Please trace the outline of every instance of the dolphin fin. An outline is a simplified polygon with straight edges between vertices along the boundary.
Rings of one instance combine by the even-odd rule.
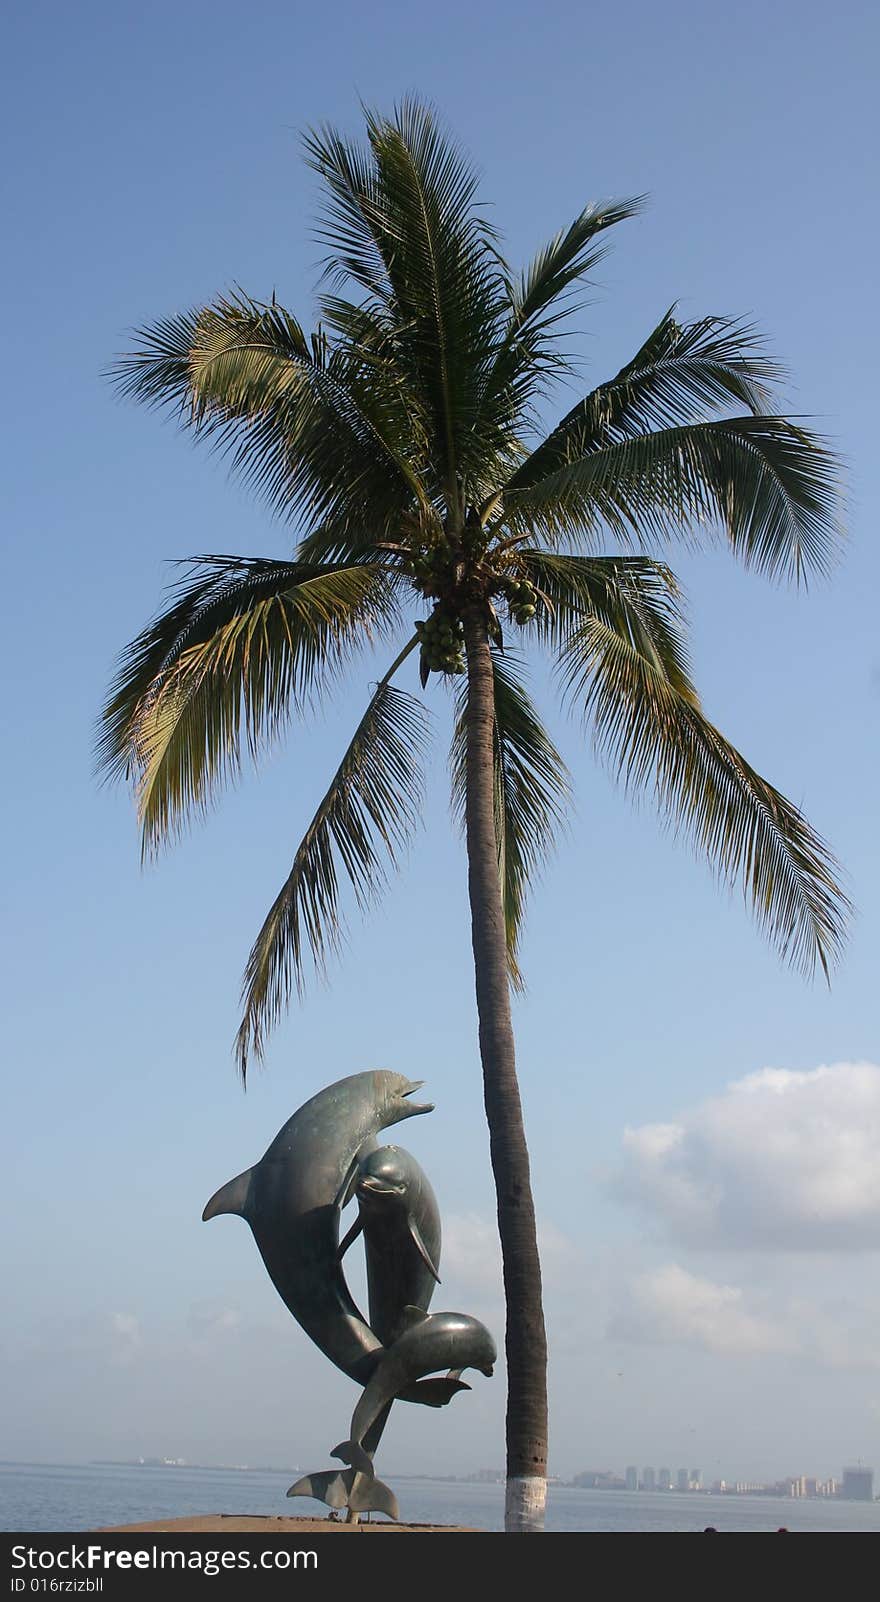
[[[338,1192],[335,1198],[334,1205],[337,1211],[341,1212],[351,1199],[354,1194],[361,1158],[365,1153],[363,1147],[353,1158],[347,1169]]]
[[[421,1234],[415,1221],[410,1218],[409,1225],[410,1235],[419,1254],[437,1284],[441,1283],[438,1271],[428,1251]]]
[[[369,1478],[354,1468],[322,1471],[302,1476],[286,1493],[288,1497],[310,1497],[338,1510],[349,1508],[357,1512],[381,1512],[399,1523],[400,1511],[396,1497],[390,1487],[377,1478]]]
[[[472,1389],[469,1385],[457,1378],[445,1377],[436,1377],[415,1382],[398,1392],[395,1399],[426,1405],[437,1408],[445,1406],[461,1391]]]
[[[382,1512],[396,1522],[400,1521],[400,1511],[396,1497],[390,1487],[376,1477],[368,1481],[361,1473],[353,1474],[353,1485],[349,1495],[348,1506],[355,1512]]]
[[[399,1328],[402,1333],[414,1327],[418,1324],[426,1320],[429,1316],[425,1310],[411,1304],[406,1304],[402,1310],[398,1322]]]
[[[375,1477],[372,1461],[361,1445],[352,1439],[340,1443],[332,1450],[331,1455],[350,1465],[361,1473],[371,1479]]]
[[[359,1215],[352,1224],[345,1236],[338,1246],[336,1257],[337,1261],[341,1261],[345,1253],[353,1243],[361,1232],[363,1228],[363,1221]]]
[[[202,1221],[207,1221],[220,1214],[234,1214],[244,1217],[253,1169],[248,1169],[237,1176],[222,1187],[210,1198],[203,1211]]]
[[[287,1497],[309,1497],[322,1502],[334,1509],[341,1510],[348,1506],[349,1486],[346,1482],[354,1478],[353,1471],[330,1470],[309,1474],[296,1481],[286,1492]]]

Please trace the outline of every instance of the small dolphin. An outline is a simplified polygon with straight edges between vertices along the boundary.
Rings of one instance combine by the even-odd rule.
[[[339,1444],[330,1454],[369,1476],[374,1474],[372,1462],[363,1440],[382,1411],[396,1398],[424,1401],[429,1405],[442,1406],[459,1390],[470,1388],[458,1378],[464,1368],[475,1368],[491,1377],[497,1354],[494,1340],[484,1325],[470,1316],[452,1312],[425,1315],[420,1309],[412,1308],[406,1312],[408,1327],[378,1363],[353,1413],[349,1439]],[[451,1370],[446,1378],[424,1379],[444,1368]]]
[[[224,1213],[240,1215],[249,1223],[271,1279],[290,1312],[322,1352],[351,1379],[366,1385],[384,1349],[358,1310],[348,1290],[338,1260],[339,1210],[356,1177],[358,1153],[372,1146],[379,1130],[409,1117],[432,1111],[432,1104],[417,1104],[406,1099],[424,1083],[384,1069],[350,1076],[322,1090],[301,1107],[282,1128],[260,1161],[217,1191],[203,1210],[204,1221]]]
[[[412,1306],[427,1312],[439,1275],[441,1227],[436,1196],[421,1166],[413,1156],[401,1148],[390,1145],[360,1154],[355,1190],[360,1212],[339,1247],[340,1259],[362,1231],[365,1243],[370,1326],[385,1346],[390,1346],[405,1329],[404,1309]]]

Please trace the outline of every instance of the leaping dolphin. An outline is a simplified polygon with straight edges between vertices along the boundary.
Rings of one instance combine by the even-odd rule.
[[[228,1212],[243,1217],[250,1226],[273,1284],[297,1322],[326,1356],[349,1377],[366,1386],[384,1350],[353,1301],[342,1274],[338,1254],[340,1209],[356,1178],[358,1154],[372,1146],[379,1131],[406,1118],[433,1110],[432,1104],[417,1104],[406,1099],[423,1084],[391,1071],[377,1070],[350,1076],[322,1090],[302,1106],[281,1129],[259,1162],[219,1189],[204,1208],[203,1221]]]

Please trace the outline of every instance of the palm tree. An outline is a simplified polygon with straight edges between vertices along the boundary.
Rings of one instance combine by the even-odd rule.
[[[297,531],[291,559],[197,556],[159,617],[126,649],[103,715],[98,758],[106,772],[134,782],[146,852],[169,840],[304,704],[321,695],[359,651],[394,640],[393,659],[378,681],[248,957],[236,1054],[243,1077],[313,962],[320,969],[341,939],[341,880],[366,908],[418,821],[426,718],[421,698],[395,683],[407,659],[417,654],[422,688],[433,673],[454,692],[451,781],[465,829],[480,1046],[506,1295],[508,1530],[542,1528],[547,1452],[546,1351],[532,1193],[514,1058],[509,989],[522,985],[517,949],[526,893],[559,828],[567,797],[567,771],[522,681],[522,648],[548,647],[601,752],[629,787],[645,787],[728,880],[739,880],[759,922],[794,964],[828,971],[840,948],[847,910],[830,853],[803,817],[706,719],[689,671],[679,588],[660,554],[675,540],[725,539],[740,561],[771,576],[799,579],[828,568],[835,551],[836,463],[820,440],[773,409],[777,369],[748,325],[711,316],[686,325],[668,311],[629,363],[577,402],[543,438],[538,415],[552,386],[572,373],[559,328],[575,289],[603,255],[602,234],[639,210],[639,199],[590,206],[543,248],[523,274],[512,272],[477,202],[474,169],[423,104],[407,100],[390,118],[368,113],[362,146],[325,127],[305,138],[306,157],[323,182],[326,203],[319,232],[327,253],[317,332],[308,335],[290,312],[239,293],[144,328],[115,373],[126,395],[175,410],[184,426],[231,453],[232,464]]]

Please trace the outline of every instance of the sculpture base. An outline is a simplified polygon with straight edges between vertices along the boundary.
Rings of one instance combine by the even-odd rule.
[[[122,1526],[100,1527],[95,1533],[248,1533],[255,1534],[358,1533],[487,1533],[471,1527],[463,1526],[396,1523],[382,1519],[353,1525],[324,1516],[317,1518],[269,1515],[263,1516],[220,1513],[173,1518],[161,1518]]]

